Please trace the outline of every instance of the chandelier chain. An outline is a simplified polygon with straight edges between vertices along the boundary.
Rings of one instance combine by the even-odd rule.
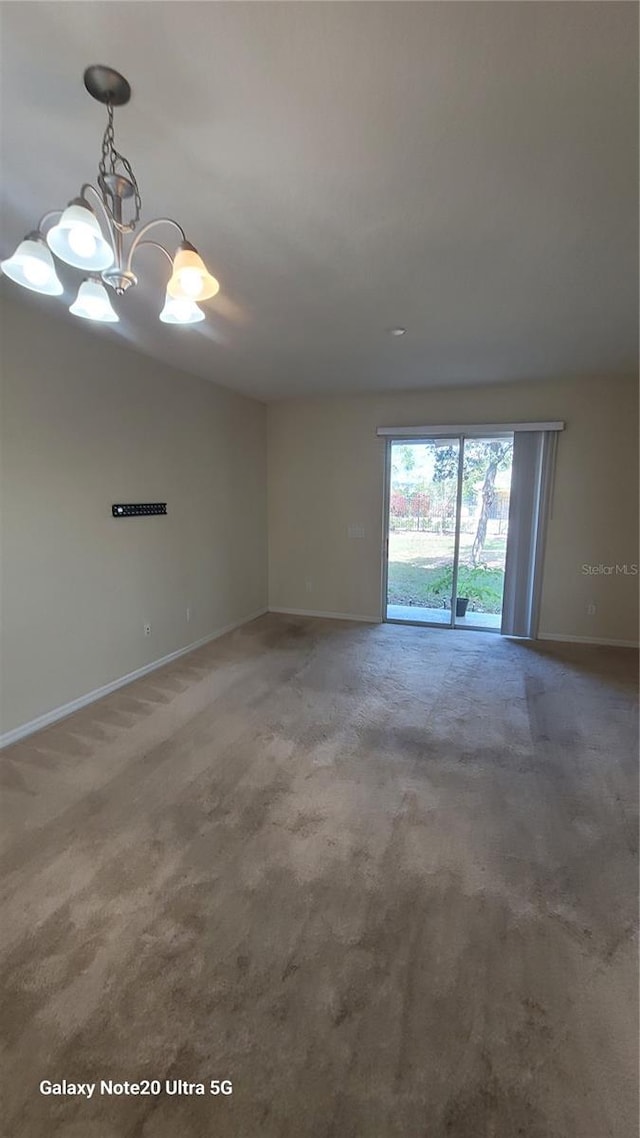
[[[111,103],[107,104],[108,115],[108,121],[103,135],[101,157],[99,165],[100,178],[104,179],[107,173],[116,174],[116,164],[120,164],[134,187],[135,214],[132,220],[127,223],[120,222],[112,217],[112,222],[117,230],[123,233],[133,232],[141,216],[142,204],[141,196],[137,181],[129,161],[126,157],[116,150],[115,143],[113,113],[113,107]]]

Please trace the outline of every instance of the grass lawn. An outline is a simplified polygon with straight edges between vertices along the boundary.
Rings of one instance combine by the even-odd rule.
[[[430,608],[450,608],[450,599],[444,592],[435,592],[433,586],[453,560],[454,534],[441,535],[427,532],[391,532],[389,541],[388,604],[417,605]],[[469,610],[488,613],[501,611],[506,543],[506,535],[490,534],[484,547],[482,563],[488,570],[481,574],[485,595],[480,598],[471,598]],[[474,534],[462,532],[460,543],[460,572],[464,581],[465,566],[471,566],[471,550]]]

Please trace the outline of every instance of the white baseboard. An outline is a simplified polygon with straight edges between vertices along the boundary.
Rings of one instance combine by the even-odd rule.
[[[380,619],[359,614],[355,614],[273,607],[269,607],[268,612],[287,615],[360,622],[374,624],[381,623]],[[638,642],[603,638],[597,638],[574,636],[563,634],[544,633],[535,638],[540,641],[551,641],[631,648],[639,648]]]
[[[222,636],[264,615],[268,610],[263,608],[239,620],[225,626],[191,644],[172,652],[121,677],[87,693],[34,719],[0,735],[0,750],[96,701],[118,689],[156,670]]]
[[[640,646],[638,642],[616,639],[587,637],[564,634],[540,633],[537,639],[541,641],[548,641],[589,644],[593,645],[623,647],[636,649]]]
[[[5,747],[57,721],[148,674],[254,620],[268,612],[280,614],[377,624],[379,620],[366,615],[272,607],[261,609],[237,621],[231,623],[192,643],[85,694],[65,704],[51,710],[11,730],[0,735],[0,749]],[[620,647],[637,649],[640,645],[636,642],[616,639],[583,637],[564,634],[543,633],[537,638],[541,641],[550,641]]]
[[[380,618],[356,614],[274,607],[268,607],[270,613],[327,619],[362,622],[364,623],[377,624],[381,623]],[[566,634],[542,633],[536,639],[540,641],[550,641],[630,648],[636,649],[640,646],[638,642],[616,639],[573,636]]]
[[[269,607],[270,613],[308,617],[349,621],[354,621],[375,624],[380,623],[379,619],[360,614],[353,614],[322,611],[302,610],[289,608]]]

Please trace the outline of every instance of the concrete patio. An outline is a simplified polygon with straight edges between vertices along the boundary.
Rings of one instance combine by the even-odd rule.
[[[389,604],[387,608],[386,620],[391,621],[399,621],[415,623],[434,624],[449,626],[451,618],[451,610],[443,608],[428,608],[415,605],[406,606]],[[487,631],[500,631],[501,615],[488,613],[472,612],[468,610],[466,617],[456,617],[456,627],[470,627],[477,628]]]

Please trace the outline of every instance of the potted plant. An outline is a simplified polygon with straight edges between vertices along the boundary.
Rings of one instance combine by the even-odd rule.
[[[498,611],[500,603],[500,594],[497,590],[492,572],[485,566],[472,567],[460,566],[458,571],[456,605],[456,616],[461,618],[466,616],[468,607],[471,602],[489,606],[489,611]],[[453,566],[448,566],[432,583],[432,592],[438,597],[451,597],[453,582]]]

